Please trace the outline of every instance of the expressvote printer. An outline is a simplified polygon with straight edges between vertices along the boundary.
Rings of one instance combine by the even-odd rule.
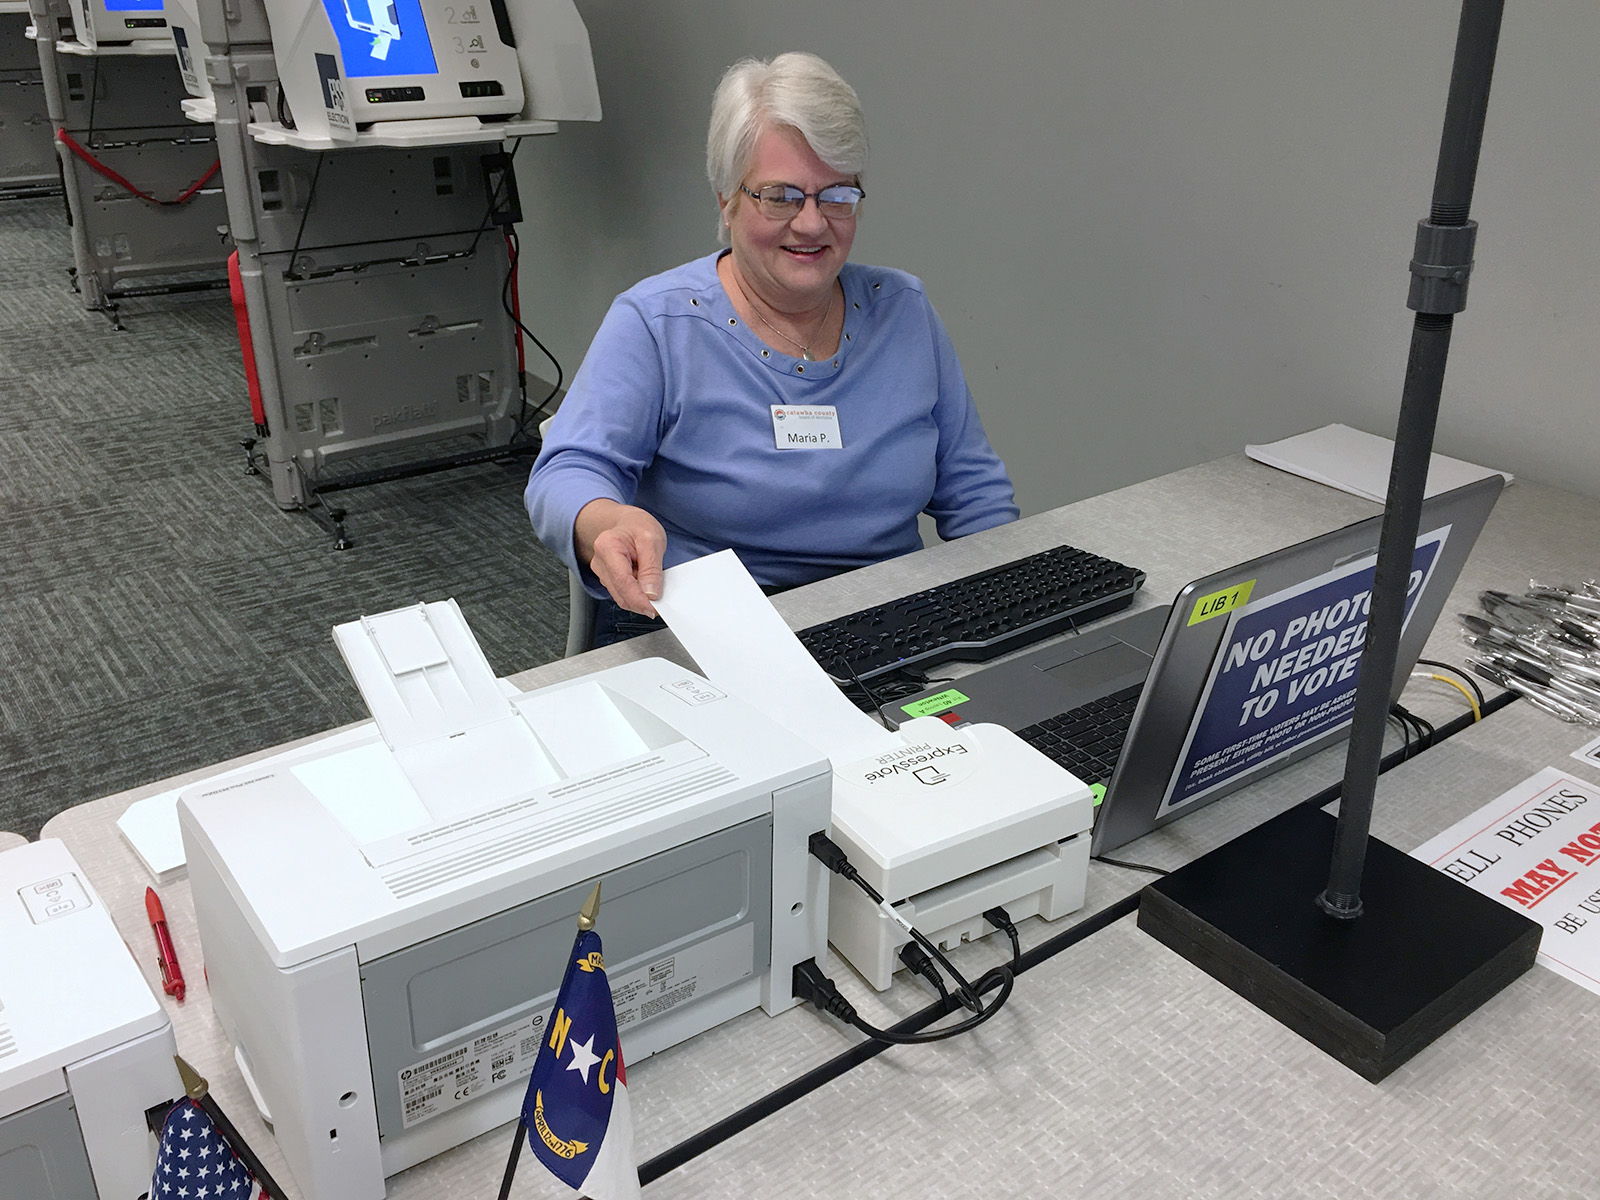
[[[96,892],[61,841],[48,839],[0,852],[0,1200],[135,1200],[149,1192],[157,1144],[145,1122],[145,1111],[182,1096],[171,1025]]]
[[[1004,906],[1014,921],[1035,915],[1053,920],[1083,906],[1094,803],[1088,786],[1002,726],[979,723],[955,729],[932,715],[907,721],[891,732],[860,711],[829,680],[731,550],[668,568],[658,606],[676,636],[710,680],[771,717],[797,726],[830,757],[833,772],[832,837],[886,903],[878,906],[852,885],[831,889],[828,939],[866,980],[880,990],[889,988],[911,926],[945,947],[992,932],[983,912]]]
[[[944,948],[993,932],[982,913],[999,906],[1016,922],[1033,915],[1051,921],[1077,910],[1085,900],[1093,795],[1081,781],[1005,728],[984,722],[956,729],[931,715],[903,723],[889,744],[868,757],[834,766],[833,837],[863,876],[890,903],[879,907],[852,885],[832,889],[828,939],[870,984],[882,991],[890,986],[912,925]]]
[[[366,1200],[383,1196],[385,1177],[515,1117],[574,934],[576,913],[596,880],[604,885],[599,921],[625,1054],[633,1062],[758,1005],[773,1014],[791,1005],[792,967],[826,951],[827,892],[823,869],[807,852],[809,834],[828,827],[831,774],[826,758],[773,721],[689,671],[658,659],[638,661],[519,695],[496,679],[453,600],[405,608],[336,627],[335,637],[376,721],[369,734],[183,792],[178,808],[212,1001],[257,1101],[308,1200]]]

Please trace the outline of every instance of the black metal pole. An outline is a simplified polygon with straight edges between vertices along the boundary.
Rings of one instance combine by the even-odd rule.
[[[502,1182],[498,1195],[498,1200],[508,1200],[510,1193],[526,1131],[526,1127],[519,1114],[519,1118],[513,1142],[504,1171]]]
[[[1430,217],[1419,223],[1408,306],[1416,312],[1398,422],[1340,808],[1327,888],[1317,899],[1323,909],[1336,917],[1355,918],[1363,911],[1360,891],[1382,746],[1429,463],[1455,312],[1464,310],[1476,227],[1468,218],[1504,4],[1503,0],[1463,0]]]

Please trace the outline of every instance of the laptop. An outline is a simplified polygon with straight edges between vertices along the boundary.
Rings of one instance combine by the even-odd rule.
[[[993,664],[880,709],[892,726],[914,716],[938,715],[952,724],[991,722],[1011,729],[1095,788],[1098,803],[1090,853],[1110,851],[1348,735],[1382,517],[1373,517],[1197,579],[1181,589],[1172,605],[1126,613],[1097,627]],[[1496,475],[1429,498],[1423,504],[1392,701],[1397,699],[1504,484]]]

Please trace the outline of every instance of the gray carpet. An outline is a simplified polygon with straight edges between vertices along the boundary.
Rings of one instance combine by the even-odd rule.
[[[279,511],[263,478],[246,475],[239,442],[253,432],[230,303],[224,291],[123,302],[121,332],[102,315],[83,310],[67,279],[72,253],[59,198],[0,202],[0,829],[37,837],[41,823],[68,806],[364,717],[365,707],[329,636],[333,624],[416,601],[456,597],[498,675],[512,674],[560,656],[566,625],[566,570],[534,538],[519,499],[528,464],[485,465],[338,493],[355,546],[341,553],[307,516]]]

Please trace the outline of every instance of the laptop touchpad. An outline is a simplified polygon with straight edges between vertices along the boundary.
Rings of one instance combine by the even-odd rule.
[[[1121,641],[1105,648],[1046,669],[1045,673],[1055,682],[1067,688],[1090,687],[1130,673],[1146,674],[1153,657]]]

